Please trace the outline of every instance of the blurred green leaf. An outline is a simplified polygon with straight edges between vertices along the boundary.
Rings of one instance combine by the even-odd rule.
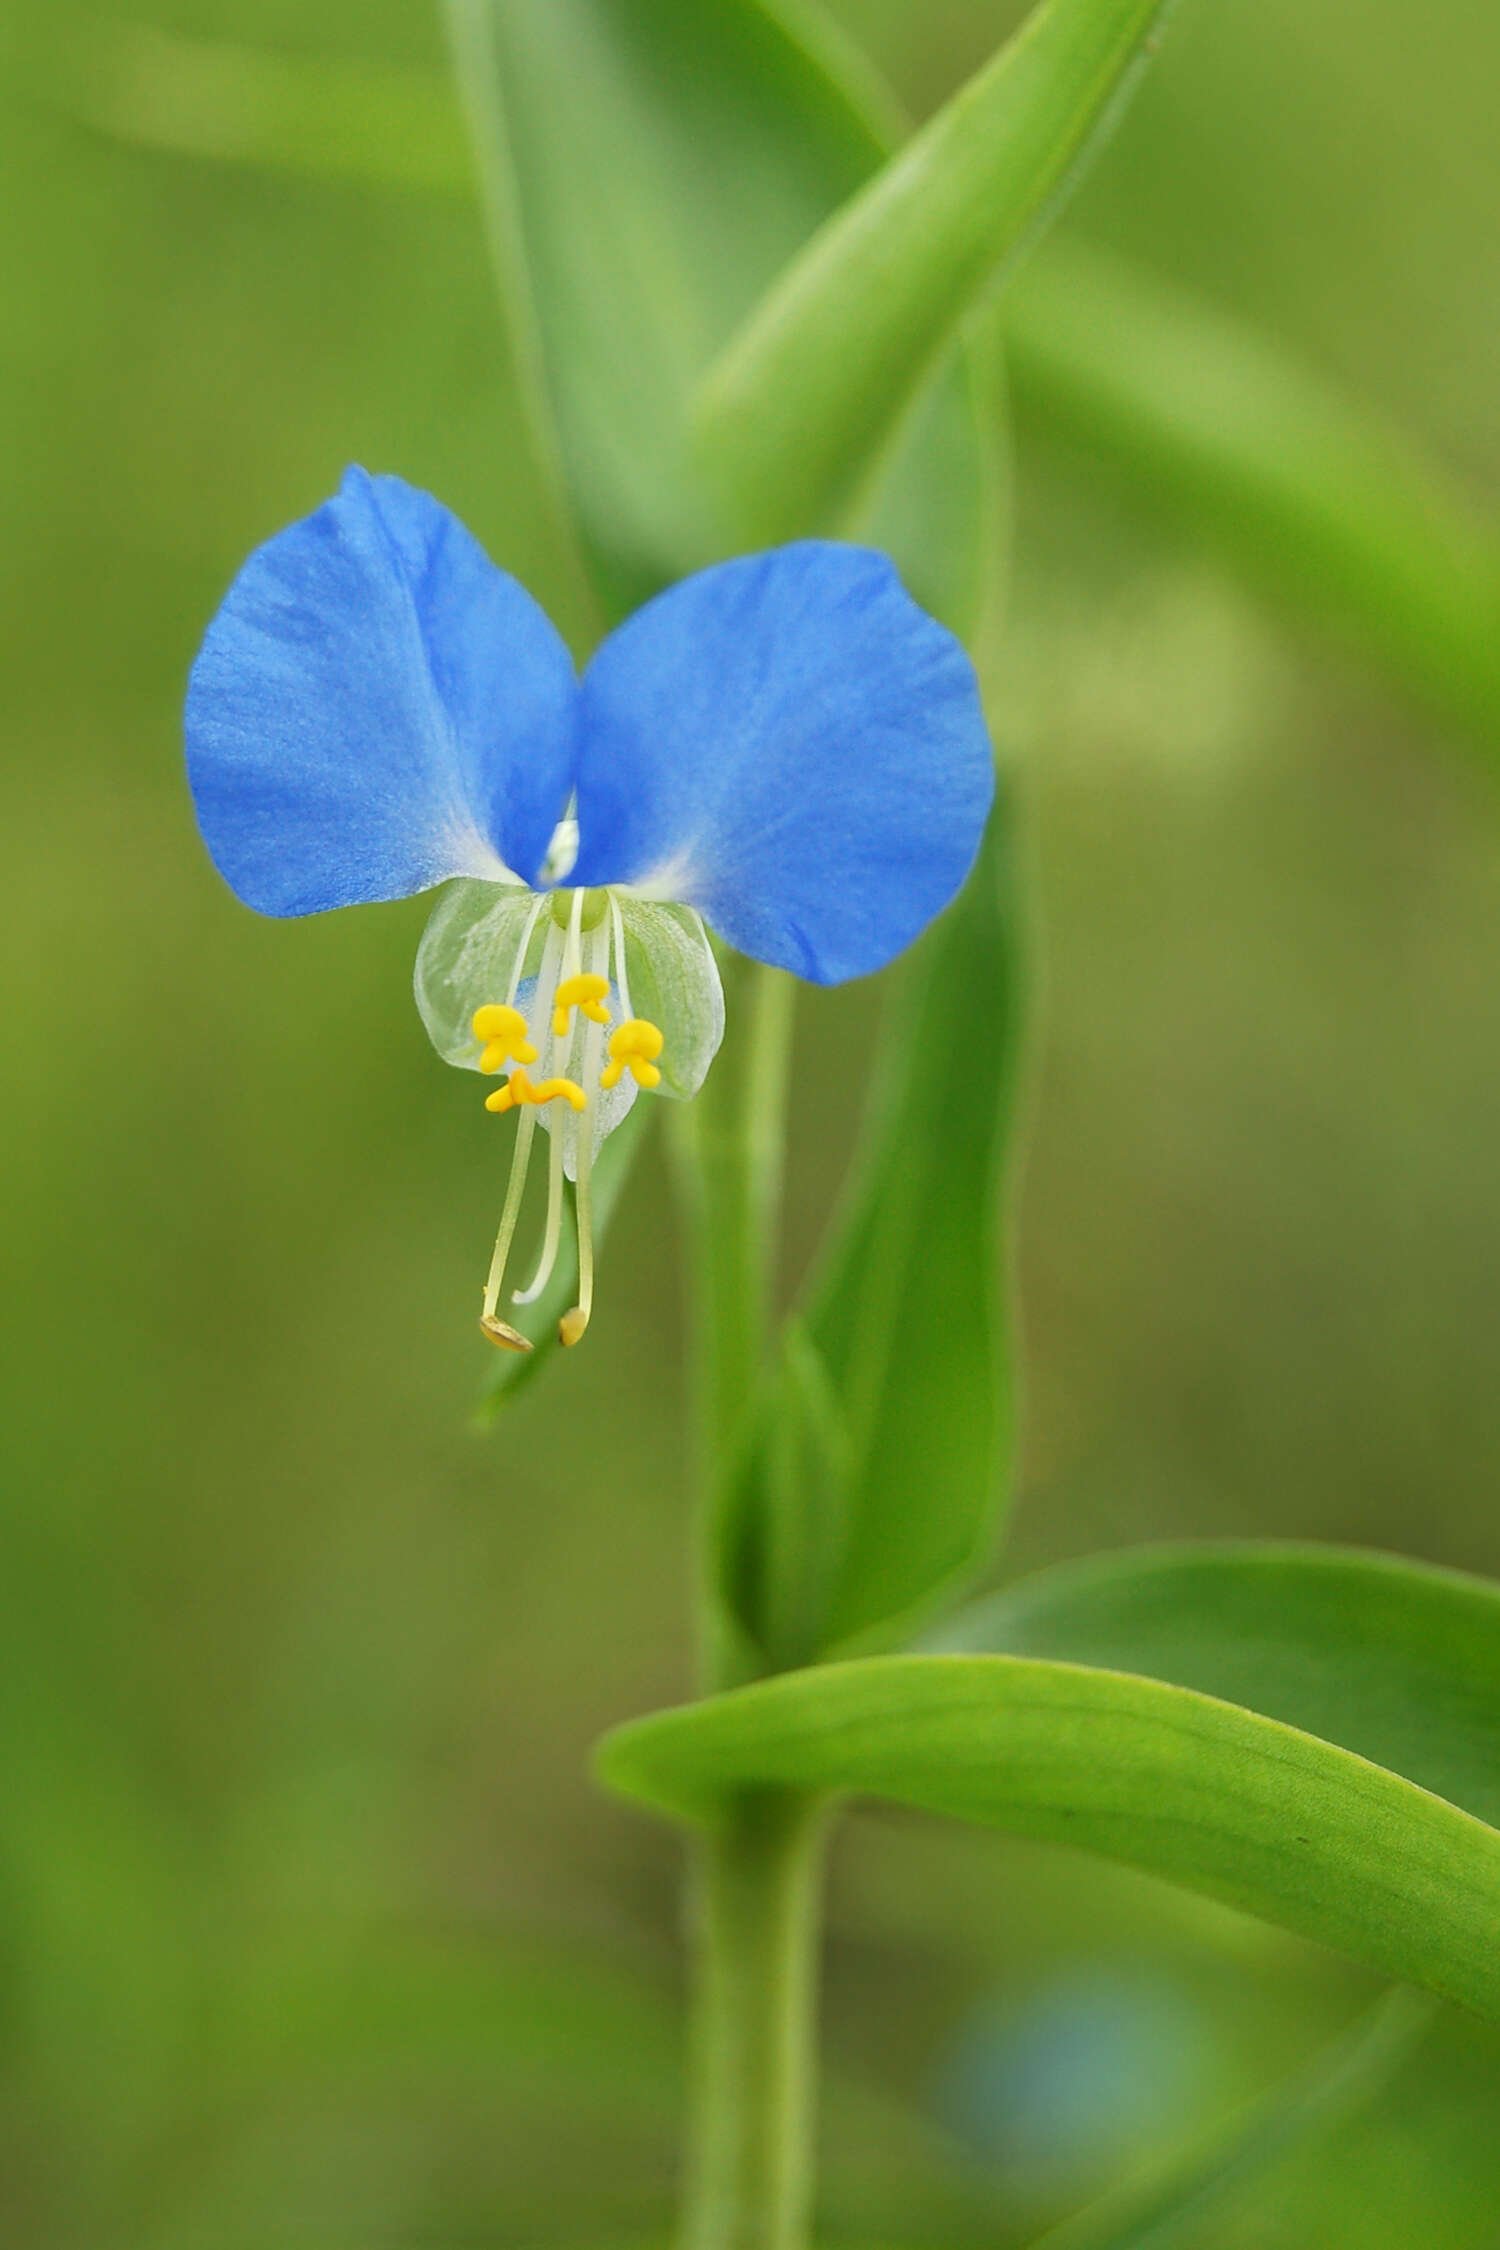
[[[1400,1986],[1386,1994],[1310,2064],[1165,2172],[1111,2192],[1046,2234],[1033,2250],[1198,2250],[1205,2221],[1218,2218],[1281,2161],[1359,2113],[1382,2090],[1415,2049],[1432,2021],[1435,2003]]]
[[[1131,1675],[1007,1656],[897,1656],[859,1660],[781,1676],[633,1723],[605,1738],[598,1765],[607,1784],[685,1822],[715,1822],[738,1795],[772,1786],[864,1794],[1010,1832],[1098,1851],[1339,1949],[1401,1978],[1500,2018],[1500,1832],[1401,1776],[1276,1721],[1188,1690]]]
[[[1435,468],[1375,415],[1244,323],[1106,254],[1054,239],[1021,277],[1004,307],[1011,376],[1018,412],[1128,478],[1136,497],[1204,529],[1262,588],[1344,626],[1426,698],[1493,737],[1500,731],[1500,540]]]
[[[449,0],[448,14],[530,443],[549,479],[557,542],[567,557],[577,517],[604,579],[607,610],[616,615],[725,544],[685,456],[683,420],[698,377],[762,289],[825,216],[877,167],[902,128],[892,103],[854,49],[796,6],[724,0],[706,23],[675,0],[627,9],[616,0]],[[275,52],[94,16],[59,21],[28,70],[36,96],[115,140],[186,156],[449,194],[472,194],[476,181],[459,106],[445,77],[417,68]],[[895,555],[915,596],[961,632],[973,629],[993,605],[1004,529],[1003,416],[997,333],[992,322],[922,401],[864,531]],[[598,637],[602,619],[574,557],[556,597],[562,624],[581,653]],[[715,196],[702,194],[706,151],[715,153]],[[717,168],[719,150],[734,151],[733,169]]]
[[[713,8],[670,0],[449,0],[460,64],[505,247],[506,294],[528,301],[562,462],[610,610],[618,614],[727,545],[687,446],[688,405],[707,367],[782,266],[882,161],[892,125],[852,66],[830,75],[836,49],[792,7],[719,0]],[[965,368],[955,364],[911,435],[921,466],[892,464],[897,480],[917,479],[927,518],[943,525],[942,545],[910,542],[911,505],[894,506],[886,533],[915,593],[956,625],[969,623],[995,535],[995,479],[986,464],[997,422],[992,392],[977,413]]]
[[[462,136],[450,87],[437,74],[361,59],[283,54],[235,42],[190,38],[108,15],[58,10],[39,54],[29,58],[30,89],[96,131],[124,143],[190,157],[455,193],[473,193],[474,168]]]
[[[809,1288],[805,1309],[787,1326],[777,1373],[757,1422],[726,1524],[725,1601],[771,1664],[785,1666],[900,1620],[981,1559],[991,1536],[1010,1423],[996,1241],[1018,1043],[1017,920],[1008,807],[1001,799],[965,892],[892,983],[870,1123],[844,1210]]]
[[[1049,1569],[976,1604],[927,1638],[929,1649],[1046,1657],[1143,1674],[1243,1705],[1369,1758],[1500,1827],[1500,1585],[1383,1554],[1298,1544],[1225,1542],[1128,1549]]]
[[[1101,131],[1114,119],[1157,42],[1169,0],[1044,0],[1014,38],[799,254],[723,352],[703,382],[696,411],[699,458],[727,496],[746,535],[766,541],[845,524],[941,354],[1008,258],[1048,216]]]
[[[1491,737],[1500,729],[1500,541],[1417,446],[1251,326],[1111,254],[1053,238],[1002,299],[1009,378],[1019,411],[1038,429],[1063,437],[1126,480],[1138,501],[1204,529],[1254,581],[1300,610],[1313,606],[1436,706]],[[279,53],[96,16],[59,19],[26,70],[28,91],[101,133],[134,146],[294,173],[342,175],[371,185],[469,195],[475,181],[451,87],[438,73],[397,65]],[[917,596],[960,626],[980,616],[988,598],[970,468],[976,461],[987,487],[980,518],[998,526],[1004,509],[1000,443],[985,436],[1001,410],[994,340],[972,333],[964,373],[928,392],[861,534],[896,553]],[[510,179],[489,133],[486,183],[515,355],[545,402],[541,344],[522,319],[527,292]],[[822,40],[798,16],[796,41],[866,125],[866,172],[902,136],[900,119],[852,49]],[[546,403],[531,418],[539,451],[557,451]],[[581,646],[593,635],[582,594],[567,620]],[[471,96],[489,100],[494,77],[487,65],[466,74]],[[959,386],[970,390],[973,419],[955,411]],[[945,447],[954,457],[948,474],[933,471]],[[491,54],[481,13],[479,54]]]
[[[475,1417],[480,1428],[491,1426],[504,1408],[529,1386],[559,1347],[558,1321],[577,1301],[578,1277],[577,1236],[571,1201],[565,1197],[562,1238],[551,1280],[533,1306],[510,1310],[534,1344],[529,1353],[497,1349]],[[593,1172],[593,1227],[596,1252],[603,1248],[615,1210],[655,1113],[655,1104],[637,1100],[627,1116],[603,1144]]]

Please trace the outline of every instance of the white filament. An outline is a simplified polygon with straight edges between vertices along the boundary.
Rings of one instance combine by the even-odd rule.
[[[621,910],[614,894],[609,892],[609,905],[614,944],[615,968],[615,984],[619,995],[622,1020],[631,1020],[634,1013],[630,999],[626,961],[625,937]]]
[[[555,991],[565,976],[575,974],[582,892],[575,892],[566,941],[554,923],[548,934],[534,1002],[534,1023],[543,1060],[539,1070],[542,1077],[566,1076],[575,1034],[575,1017],[570,1010],[567,1032],[559,1037],[554,1028]],[[556,1261],[561,1237],[563,1194],[563,1124],[558,1119],[549,1132],[548,1200],[542,1247],[536,1272],[525,1289],[515,1292],[513,1302],[519,1306],[534,1302],[546,1287]]]

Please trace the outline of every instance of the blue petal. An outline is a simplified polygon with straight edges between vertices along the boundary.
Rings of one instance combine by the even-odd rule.
[[[695,905],[727,940],[753,957],[826,984],[875,970],[903,948],[958,890],[973,861],[993,791],[992,756],[973,671],[958,642],[911,601],[886,557],[851,545],[809,541],[703,570],[651,602],[604,643],[584,677],[577,787],[580,852],[572,880],[585,884],[624,882]]]
[[[409,894],[455,875],[536,877],[571,786],[578,692],[572,661],[556,630],[526,591],[497,568],[449,510],[398,478],[349,469],[337,497],[257,550],[241,570],[209,629],[191,675],[186,710],[188,769],[200,826],[217,867],[242,900],[268,915],[290,915]]]

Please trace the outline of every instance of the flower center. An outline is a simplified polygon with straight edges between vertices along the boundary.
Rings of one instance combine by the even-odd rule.
[[[627,1068],[642,1090],[660,1085],[664,1035],[656,1024],[631,1014],[622,917],[606,889],[579,889],[538,900],[517,952],[506,1000],[482,1004],[472,1018],[473,1037],[483,1045],[478,1067],[488,1075],[509,1069],[506,1083],[487,1095],[485,1107],[495,1113],[518,1110],[518,1127],[505,1206],[484,1297],[481,1327],[503,1349],[530,1350],[528,1339],[497,1315],[505,1268],[519,1214],[538,1113],[549,1103],[563,1101],[578,1119],[550,1123],[548,1203],[540,1261],[531,1283],[513,1295],[515,1304],[535,1302],[551,1278],[561,1243],[565,1134],[571,1135],[579,1261],[579,1301],[559,1319],[559,1341],[571,1347],[588,1328],[593,1291],[592,1174],[602,1096],[616,1087]],[[522,971],[543,904],[551,909],[537,975],[522,1009]],[[612,1000],[624,1016],[609,1036],[607,1061],[605,1031],[613,1019]],[[547,1074],[534,1081],[527,1067],[541,1060]]]

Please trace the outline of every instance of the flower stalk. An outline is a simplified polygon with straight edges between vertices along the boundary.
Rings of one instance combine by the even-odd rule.
[[[816,2000],[820,1889],[826,1814],[821,1802],[796,1792],[764,1792],[744,1798],[722,1826],[697,1842],[692,1878],[691,1904],[696,1975],[689,2158],[680,2250],[805,2250],[812,2198],[816,2057]]]

